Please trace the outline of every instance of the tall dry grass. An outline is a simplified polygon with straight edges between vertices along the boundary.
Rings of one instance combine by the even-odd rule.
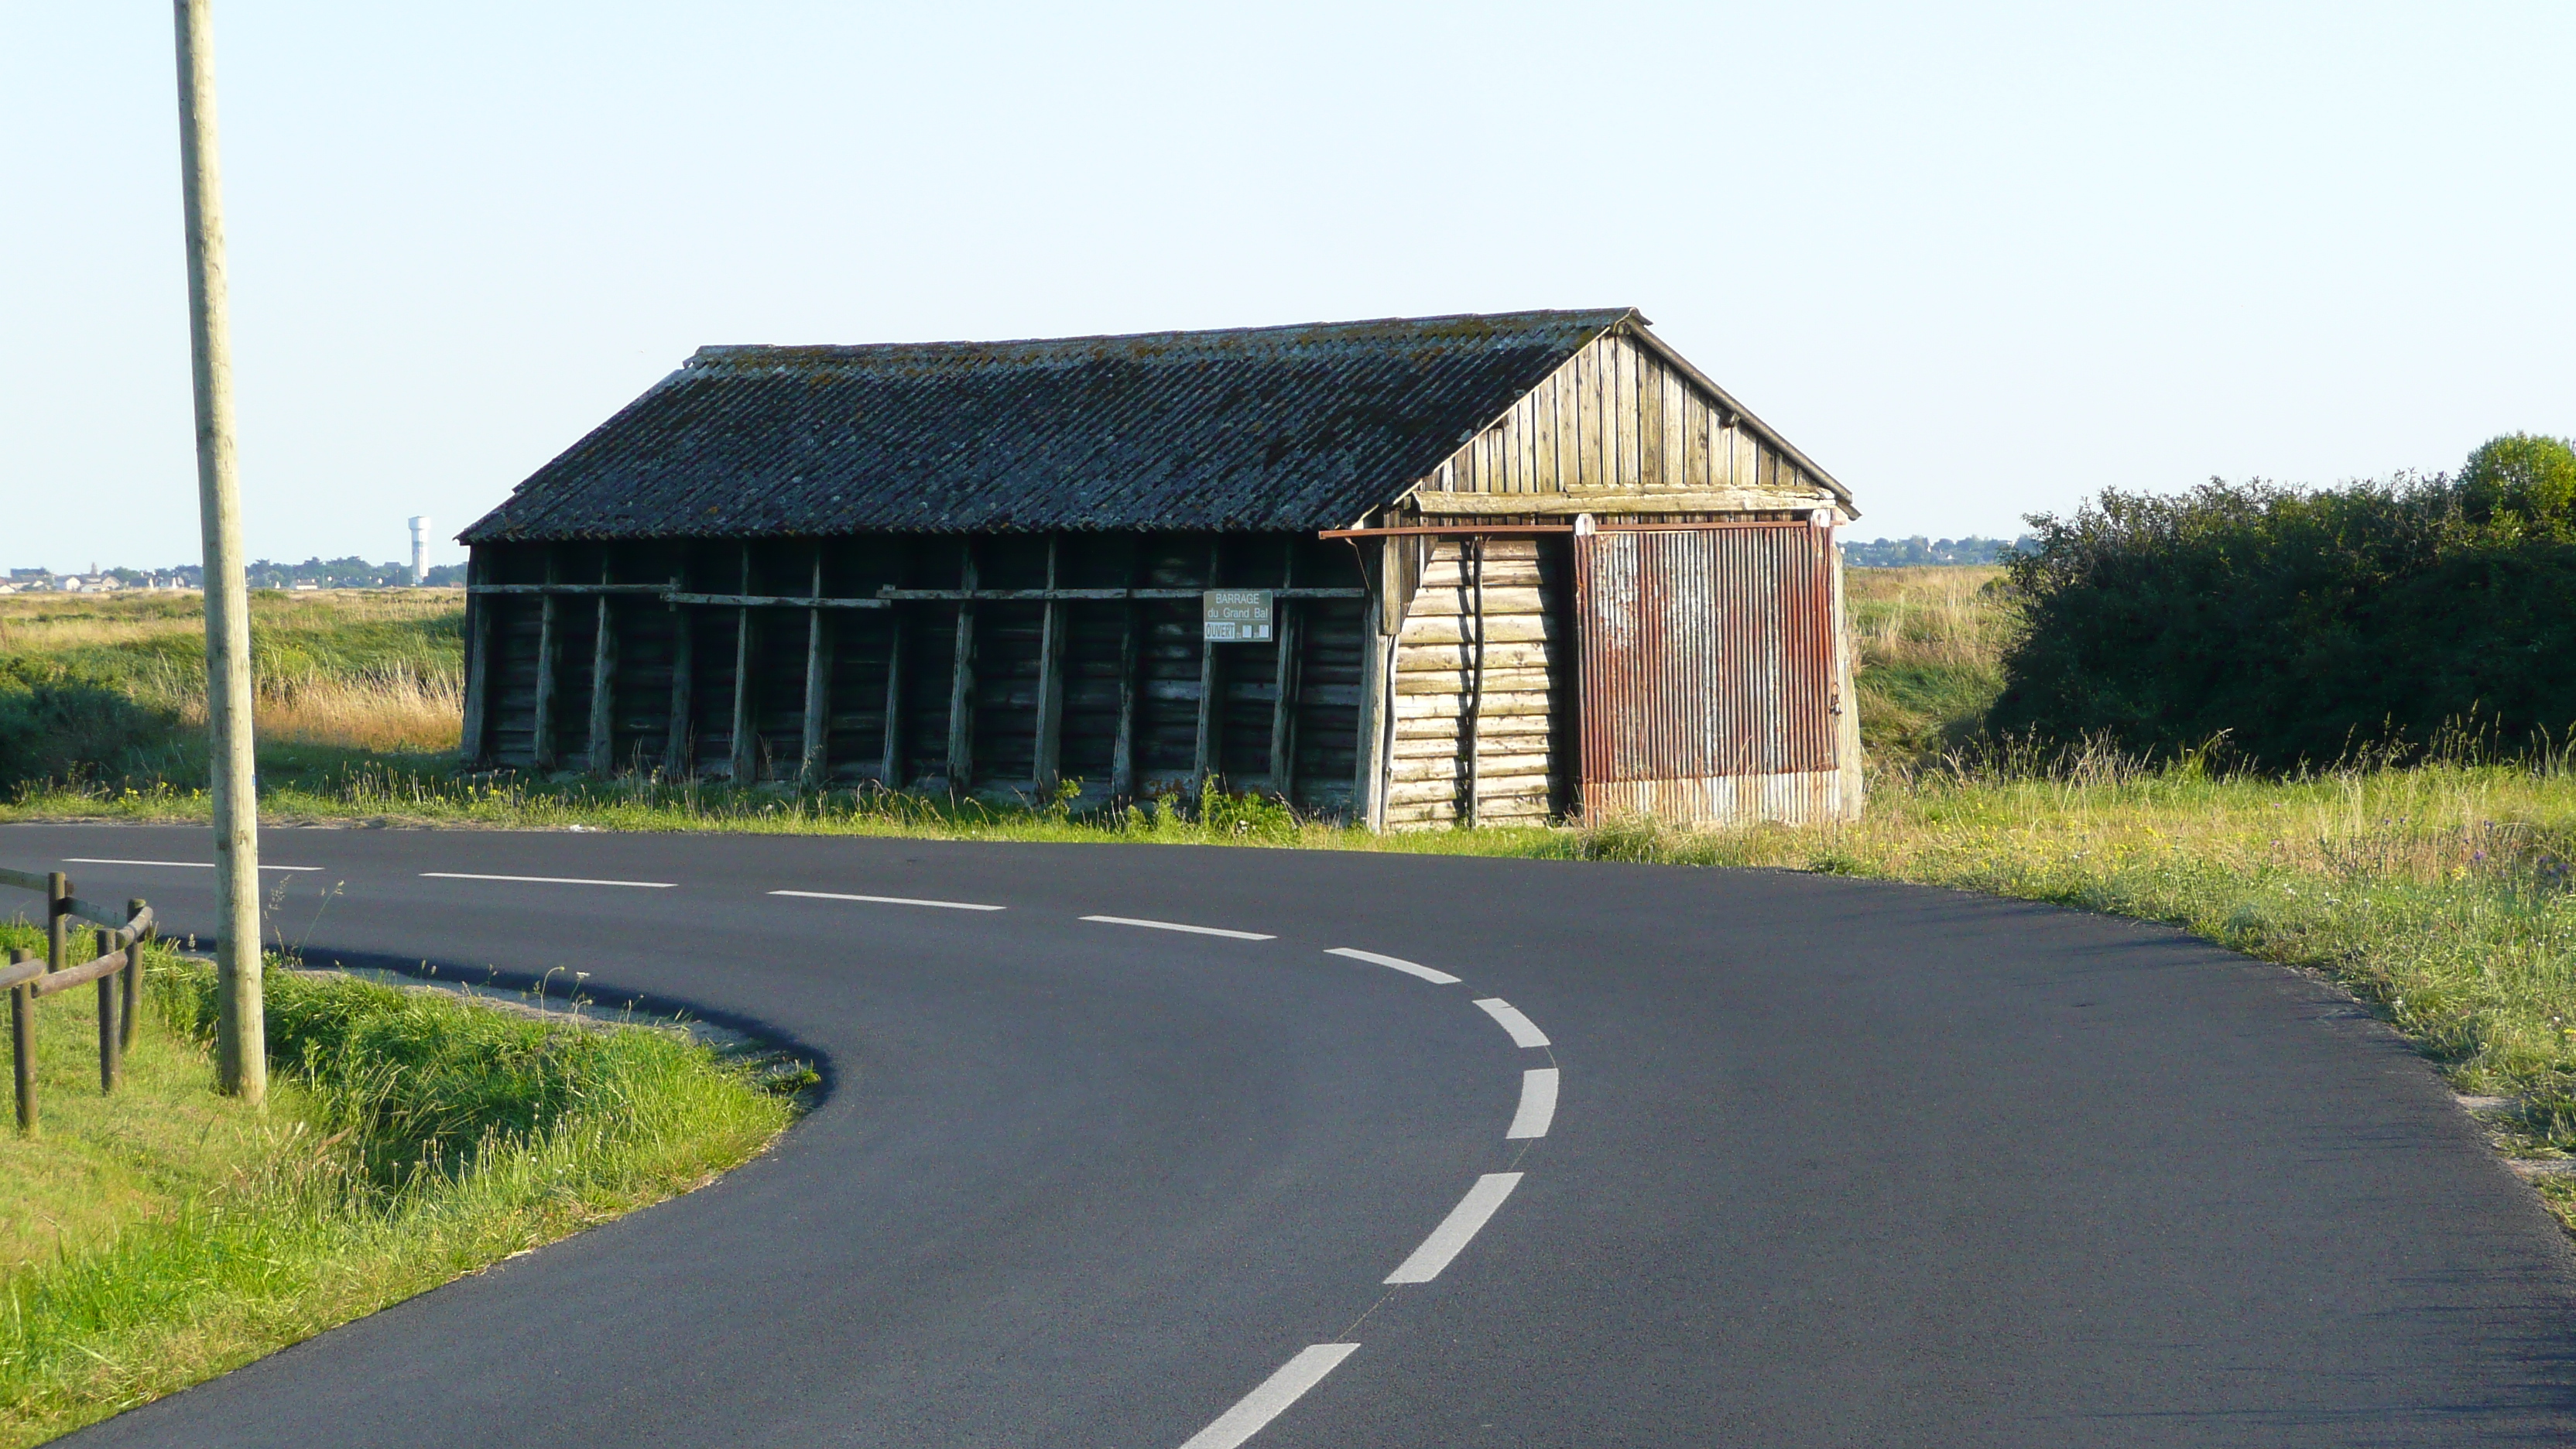
[[[2009,638],[2011,620],[1995,589],[2002,571],[1988,566],[1930,566],[1847,571],[1846,600],[1855,644],[1867,664],[1933,664],[1951,666],[1992,667]]]
[[[265,744],[391,755],[447,752],[454,748],[462,715],[461,590],[350,591],[258,592],[251,597],[257,730]],[[0,597],[0,663],[30,683],[54,678],[123,691],[138,703],[169,712],[186,735],[201,729],[205,718],[202,596],[160,593],[119,596],[28,595]]]
[[[1976,733],[2002,684],[2001,659],[2018,621],[1998,586],[2002,571],[1988,566],[1929,566],[1846,571],[1846,606],[1858,656],[1856,684],[1860,699],[1864,745],[1874,762],[1897,763],[1939,753]]]
[[[463,701],[462,681],[448,675],[423,677],[399,671],[349,676],[308,675],[293,679],[261,681],[255,708],[255,730],[267,740],[384,754],[452,752],[460,736]]]

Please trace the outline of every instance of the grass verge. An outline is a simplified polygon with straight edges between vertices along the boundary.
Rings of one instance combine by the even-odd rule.
[[[1089,817],[1037,802],[990,807],[875,791],[812,793],[716,785],[460,778],[419,727],[420,748],[388,753],[369,741],[403,735],[392,723],[322,724],[262,746],[263,816],[281,822],[879,835],[1036,841],[1161,841],[1798,868],[1947,886],[2167,922],[2251,955],[2328,974],[2409,1036],[2462,1092],[2515,1099],[2493,1123],[2501,1148],[2522,1156],[2576,1156],[2576,913],[2567,863],[2576,856],[2576,771],[2565,756],[2516,765],[2438,762],[2410,769],[2354,768],[2289,780],[2217,777],[2191,760],[2153,771],[2081,749],[2049,758],[2004,753],[1972,766],[1942,753],[1973,737],[2001,682],[2001,654],[2022,624],[1991,568],[1852,569],[1847,575],[1864,737],[1876,768],[1869,817],[1843,827],[1688,833],[1643,826],[1431,832],[1379,837],[1296,819],[1272,803],[1224,796],[1202,813],[1170,801]],[[452,602],[296,606],[271,600],[279,637],[349,680],[403,658],[434,661],[418,678],[449,677],[456,628]],[[201,820],[208,814],[201,791],[144,780],[30,787],[0,809],[0,819]],[[99,618],[30,620],[0,645],[136,679],[134,660],[177,623]],[[2543,1180],[2540,1190],[2576,1226],[2576,1180]]]
[[[39,1005],[41,1131],[0,1145],[0,1287],[0,1445],[35,1444],[202,1380],[524,1250],[697,1186],[762,1150],[794,1110],[754,1072],[674,1032],[642,1026],[589,1029],[342,977],[273,969],[267,990],[274,1087],[264,1113],[211,1092],[211,970],[163,951],[147,960],[147,1019],[116,1095],[98,1094],[91,993],[74,990]],[[0,924],[0,945],[38,945],[38,932]]]

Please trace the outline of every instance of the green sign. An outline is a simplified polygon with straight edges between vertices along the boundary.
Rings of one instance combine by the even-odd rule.
[[[1210,643],[1272,642],[1274,604],[1271,590],[1232,590],[1212,589],[1203,593],[1203,638]]]

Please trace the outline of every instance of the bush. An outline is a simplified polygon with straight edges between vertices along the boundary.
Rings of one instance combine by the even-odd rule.
[[[173,744],[178,720],[173,712],[141,704],[117,687],[31,666],[22,660],[0,660],[0,792],[31,782],[128,770]]]
[[[2576,447],[2566,440],[2517,433],[2492,439],[2471,454],[2457,480],[2463,508],[2471,523],[2524,536],[2576,537]]]
[[[2366,750],[2405,754],[2470,721],[2488,741],[2515,746],[2538,735],[2563,736],[2576,719],[2576,673],[2557,664],[2576,640],[2576,452],[2560,441],[2514,436],[2481,447],[2459,477],[2368,482],[2315,491],[2215,481],[2182,496],[2157,498],[2106,491],[2068,517],[2034,516],[2035,534],[2007,565],[2028,628],[2004,658],[2005,687],[1986,720],[1990,732],[2060,741],[2093,739],[2148,758],[2174,758],[2221,737],[2237,760],[2274,771],[2324,765]]]

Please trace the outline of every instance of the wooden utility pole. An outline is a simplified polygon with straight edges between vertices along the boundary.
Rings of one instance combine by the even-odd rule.
[[[217,1054],[220,1090],[258,1104],[266,1085],[249,622],[238,497],[209,0],[174,0],[207,638],[207,703],[211,740],[213,831],[219,901]]]

